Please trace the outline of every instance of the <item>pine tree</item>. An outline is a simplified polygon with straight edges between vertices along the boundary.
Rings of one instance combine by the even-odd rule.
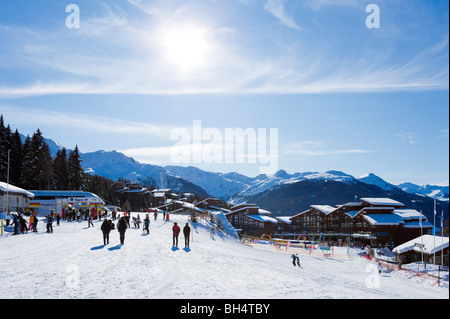
[[[52,165],[53,161],[49,147],[45,141],[39,128],[30,140],[28,137],[24,147],[24,151],[25,155],[23,159],[22,170],[22,185],[27,189],[37,190],[52,189],[54,188],[54,174]]]
[[[69,157],[68,163],[69,173],[69,188],[73,190],[84,190],[86,187],[85,177],[84,174],[84,170],[81,164],[81,157],[79,154],[78,146],[76,146],[74,150],[70,152]]]
[[[9,148],[6,131],[6,127],[4,125],[3,115],[1,115],[0,118],[0,181],[5,181],[6,183],[7,178],[8,156],[8,152]]]
[[[53,163],[53,166],[55,174],[55,189],[58,190],[68,190],[69,188],[69,167],[66,149],[64,148],[63,148],[57,152],[55,159]]]
[[[17,129],[16,129],[11,138],[11,144],[10,167],[10,182],[12,185],[16,185],[20,187],[21,183],[21,178],[23,158],[24,155],[23,151],[23,147],[21,137]]]
[[[32,160],[34,156],[31,149],[31,140],[30,136],[27,136],[23,145],[23,157],[22,162],[20,182],[19,186],[26,189],[34,189],[32,181],[33,179],[33,175]]]

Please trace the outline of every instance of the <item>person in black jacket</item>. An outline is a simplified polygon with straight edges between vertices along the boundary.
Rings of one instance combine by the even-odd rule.
[[[127,223],[124,217],[121,217],[121,218],[118,223],[117,228],[120,234],[120,241],[122,245],[124,245],[125,235],[125,234],[127,227]]]
[[[191,230],[188,223],[187,222],[184,228],[183,227],[183,232],[185,240],[185,247],[189,247],[190,242],[189,241]]]
[[[46,230],[47,228],[47,233],[53,233],[53,226],[52,228],[53,219],[52,215],[48,215],[47,218],[47,225]]]
[[[111,223],[109,220],[105,219],[101,226],[101,228],[103,235],[104,245],[110,244],[109,243],[109,236],[111,229]]]

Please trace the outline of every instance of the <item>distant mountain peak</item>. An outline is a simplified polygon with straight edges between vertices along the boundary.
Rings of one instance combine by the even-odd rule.
[[[396,186],[385,181],[385,180],[378,176],[373,173],[368,173],[368,174],[361,176],[361,177],[357,179],[362,182],[380,187],[382,189],[390,191],[398,188]]]

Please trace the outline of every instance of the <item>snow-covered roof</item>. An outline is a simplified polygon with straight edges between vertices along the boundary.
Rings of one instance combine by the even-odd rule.
[[[30,191],[36,196],[34,197],[75,197],[96,198],[100,198],[96,194],[88,192],[81,191],[65,190],[61,191],[55,190],[34,190]]]
[[[248,217],[255,220],[262,222],[268,222],[272,223],[277,224],[277,220],[271,217],[263,215],[250,215],[246,216]]]
[[[370,224],[374,226],[387,225],[397,225],[402,224],[404,223],[403,219],[399,216],[395,214],[372,214],[368,215],[364,215],[364,217]]]
[[[344,213],[347,214],[349,217],[354,218],[360,211],[358,210],[356,211],[351,211]]]
[[[327,215],[336,210],[336,208],[328,205],[311,205],[311,208],[313,208],[322,212]]]
[[[165,197],[165,193],[153,193],[153,197],[157,198],[161,198]]]
[[[394,210],[394,213],[402,217],[404,221],[418,219],[423,218],[421,219],[426,219],[426,217],[421,213],[416,210],[412,209],[398,209]]]
[[[150,192],[154,193],[158,193],[162,192],[166,193],[170,193],[174,190],[170,189],[155,189]]]
[[[269,211],[259,208],[258,210],[259,214],[264,215],[269,215],[273,214]]]
[[[291,220],[296,217],[297,217],[306,213],[308,213],[312,210],[310,209],[307,210],[302,212],[291,217]]]
[[[422,244],[423,246],[423,252],[427,254],[433,254],[444,249],[449,247],[449,237],[442,237],[430,235],[423,235],[400,245],[394,248],[393,252],[398,254],[402,254],[406,252],[411,251],[422,252]]]
[[[11,184],[8,184],[4,182],[0,182],[0,191],[6,193],[7,191],[11,193],[22,194],[28,197],[29,198],[34,198],[35,196],[35,194],[33,193],[18,187]]]
[[[421,227],[419,222],[420,221],[409,221],[405,222],[404,228],[420,228],[429,229],[433,228],[433,225],[429,222],[425,220],[422,221],[422,225]]]
[[[291,216],[277,216],[279,217],[274,217],[275,219],[288,224],[291,224],[291,219],[290,221]]]
[[[223,208],[222,208],[215,206],[208,206],[211,208],[217,210],[222,211],[226,213],[229,213],[231,210]]]
[[[396,206],[404,207],[404,204],[389,198],[361,198],[361,201],[363,201],[372,205],[377,205],[394,206],[398,207]]]

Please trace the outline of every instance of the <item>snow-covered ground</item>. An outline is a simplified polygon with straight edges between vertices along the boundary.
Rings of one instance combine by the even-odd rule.
[[[59,227],[54,223],[54,234],[46,234],[44,221],[39,222],[39,233],[13,236],[8,233],[0,238],[0,263],[2,270],[0,282],[3,299],[56,299],[60,298],[107,299],[137,298],[142,299],[309,299],[317,298],[360,299],[430,298],[449,299],[448,276],[442,287],[433,286],[434,282],[404,271],[383,272],[379,277],[375,264],[358,256],[356,250],[351,250],[351,259],[333,259],[300,254],[302,268],[292,266],[290,252],[262,249],[247,246],[236,240],[217,233],[214,239],[210,238],[209,226],[205,220],[194,225],[190,251],[184,248],[184,237],[180,235],[179,249],[173,249],[171,228],[176,220],[182,229],[188,220],[188,216],[171,216],[171,222],[151,219],[150,235],[144,235],[141,229],[128,228],[124,246],[119,245],[119,235],[116,229],[112,231],[109,245],[104,246],[99,222],[94,222],[95,227],[88,228],[87,222],[62,222]]]

